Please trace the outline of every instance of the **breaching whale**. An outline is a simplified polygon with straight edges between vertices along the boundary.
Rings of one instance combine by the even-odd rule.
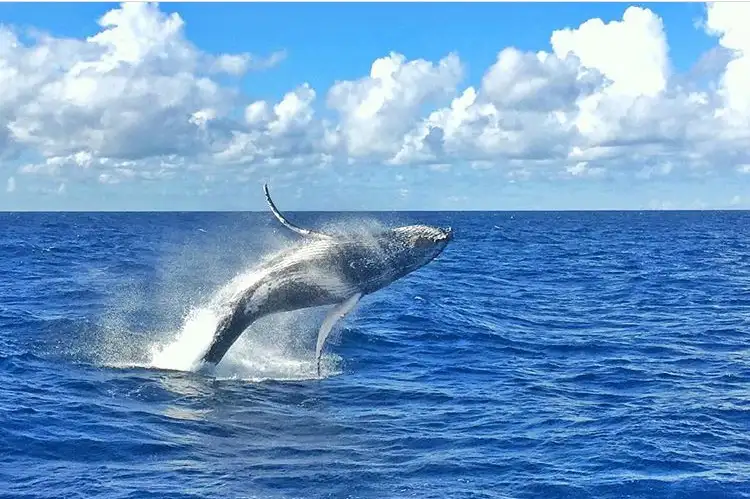
[[[210,345],[201,359],[204,365],[217,365],[238,338],[254,321],[271,314],[327,305],[334,305],[325,318],[318,331],[315,353],[319,377],[321,355],[324,344],[335,324],[353,310],[362,297],[383,288],[425,265],[438,256],[453,237],[452,229],[420,225],[403,226],[385,230],[366,236],[360,234],[340,235],[328,234],[299,227],[288,221],[279,211],[270,197],[267,184],[263,184],[264,194],[272,213],[283,226],[304,237],[299,244],[272,257],[254,271],[255,279],[229,300],[219,321]]]

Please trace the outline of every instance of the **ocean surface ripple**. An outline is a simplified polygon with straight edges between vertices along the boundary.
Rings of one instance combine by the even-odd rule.
[[[505,213],[289,214],[305,226],[428,223],[455,228],[456,238],[436,261],[362,301],[325,350],[325,378],[316,380],[313,355],[316,330],[326,309],[291,313],[258,321],[238,342],[215,377],[179,369],[190,340],[211,325],[198,313],[216,290],[269,253],[295,240],[266,213],[1,213],[0,278],[0,496],[18,498],[196,498],[200,497],[325,498],[750,498],[750,212]],[[154,364],[157,350],[168,363]]]

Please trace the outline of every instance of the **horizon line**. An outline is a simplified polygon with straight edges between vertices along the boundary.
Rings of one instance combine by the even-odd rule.
[[[284,213],[337,213],[346,214],[369,213],[385,214],[390,213],[572,213],[605,212],[611,213],[624,212],[749,212],[750,208],[686,208],[682,209],[674,208],[665,209],[655,208],[629,208],[625,209],[488,209],[431,210],[409,209],[373,210],[285,210]],[[161,209],[153,210],[146,209],[141,210],[32,210],[0,210],[0,214],[35,213],[43,214],[98,213],[259,213],[269,213],[268,210],[178,210]]]

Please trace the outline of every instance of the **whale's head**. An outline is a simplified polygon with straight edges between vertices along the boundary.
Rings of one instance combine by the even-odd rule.
[[[401,267],[401,273],[409,273],[427,264],[440,255],[447,245],[453,238],[453,232],[451,228],[443,228],[425,225],[412,225],[399,227],[390,230],[388,235],[396,243],[391,257],[394,265]]]

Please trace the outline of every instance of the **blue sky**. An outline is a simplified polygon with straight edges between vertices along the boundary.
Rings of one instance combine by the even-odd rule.
[[[2,210],[264,210],[260,183],[269,180],[282,208],[290,210],[449,209],[588,209],[749,208],[750,136],[750,99],[741,74],[750,64],[750,38],[744,33],[750,14],[746,7],[692,3],[551,3],[405,4],[172,3],[128,5],[96,3],[0,4],[0,58],[10,90],[0,100],[0,118],[8,131],[0,134]]]

